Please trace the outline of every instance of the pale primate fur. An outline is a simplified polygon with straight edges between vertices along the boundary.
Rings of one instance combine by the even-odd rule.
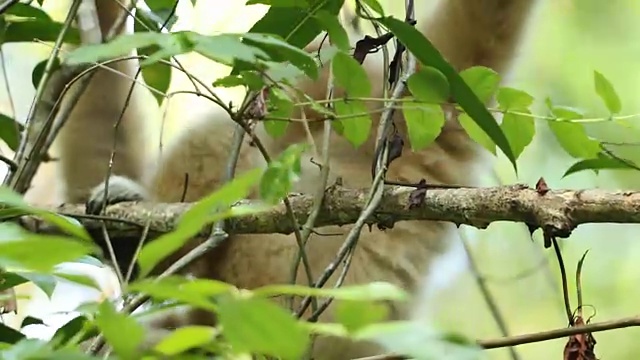
[[[159,202],[178,202],[183,198],[185,174],[189,174],[186,202],[196,201],[220,187],[232,144],[233,124],[227,115],[213,104],[204,105],[200,101],[186,116],[196,121],[186,121],[178,137],[165,147],[157,167],[148,167],[151,161],[145,152],[144,121],[139,114],[141,103],[135,92],[118,132],[118,147],[109,190],[111,200],[146,199]],[[442,0],[426,21],[419,16],[417,26],[458,70],[477,65],[487,66],[502,74],[508,73],[536,0]],[[60,135],[60,174],[64,187],[64,202],[100,204],[104,190],[101,184],[105,177],[113,143],[113,125],[118,118],[131,82],[126,78],[101,69],[79,102]],[[362,232],[345,285],[382,281],[392,282],[416,296],[412,303],[392,304],[391,319],[408,319],[415,304],[422,303],[422,289],[432,261],[445,252],[456,234],[454,224],[423,221],[398,222],[393,229],[382,231],[374,229]],[[248,289],[275,283],[287,283],[290,278],[291,263],[298,249],[293,235],[234,235],[188,270],[193,276],[217,279]],[[477,181],[475,165],[482,164],[483,153],[454,119],[449,119],[438,139],[425,150],[411,152],[401,112],[396,110],[395,121],[405,141],[403,156],[393,162],[387,176],[390,180],[416,182],[423,178],[432,183],[474,185]],[[358,188],[370,186],[375,134],[373,130],[368,142],[356,149],[338,134],[332,134],[330,147],[331,169],[330,183],[340,175],[346,187]],[[306,248],[314,278],[333,260],[351,226],[318,228],[318,233],[330,235],[312,235]],[[376,345],[350,342],[332,338],[317,338],[314,344],[314,359],[347,359],[374,355],[384,351]],[[215,320],[201,311],[164,314],[150,325],[155,328],[168,329],[195,323],[210,324]],[[285,137],[273,139],[265,135],[259,126],[257,131],[270,153],[275,156],[289,144],[307,141],[301,124],[292,123]],[[382,97],[383,75],[379,56],[371,55],[364,64],[373,85],[372,97]],[[310,163],[310,154],[303,158],[303,177],[296,185],[295,191],[312,192],[317,185],[318,168]],[[114,1],[97,0],[102,32],[107,30],[122,8]],[[256,149],[245,143],[242,148],[237,173],[265,164]],[[325,68],[319,81],[300,81],[300,89],[318,100],[325,97],[328,72]],[[131,61],[117,63],[114,68],[132,77],[138,64]],[[316,143],[321,144],[322,126],[311,126]],[[330,307],[319,321],[333,321]],[[301,267],[298,282],[306,286],[305,276]],[[374,130],[380,114],[373,113]],[[188,249],[184,249],[169,260],[174,260]],[[171,261],[166,261],[157,270],[161,270]],[[317,41],[307,49],[317,49]],[[325,286],[333,286],[335,277]]]

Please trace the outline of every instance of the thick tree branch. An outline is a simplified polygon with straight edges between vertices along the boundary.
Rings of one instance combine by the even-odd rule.
[[[439,189],[427,189],[423,205],[409,208],[409,198],[415,187],[386,186],[380,206],[366,222],[384,227],[391,227],[394,222],[406,220],[439,220],[485,228],[491,223],[497,221],[523,222],[534,228],[541,227],[553,236],[566,237],[581,223],[640,223],[640,192],[628,191],[610,191],[594,189],[584,190],[551,190],[543,194],[525,185],[512,185],[502,187]],[[163,233],[173,229],[178,219],[191,205],[186,203],[164,204],[140,203],[123,203],[108,207],[105,216],[114,220],[106,223],[112,237],[123,236],[139,236],[149,219],[151,233]],[[315,226],[353,224],[366,204],[368,189],[349,189],[334,185],[328,188]],[[278,233],[289,234],[294,230],[284,205],[278,205],[266,213],[228,220],[228,233],[244,234],[253,233]],[[308,195],[292,194],[290,200],[296,217],[303,223],[313,206],[313,197]],[[84,205],[65,205],[55,210],[73,216],[78,216],[87,229],[100,229],[100,222],[94,218],[84,216]],[[44,224],[37,224],[37,232],[57,232],[52,227]],[[209,229],[203,229],[201,236],[208,236]]]

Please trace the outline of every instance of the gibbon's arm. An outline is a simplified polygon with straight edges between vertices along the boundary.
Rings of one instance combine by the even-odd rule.
[[[55,144],[59,157],[59,176],[62,181],[62,193],[63,201],[69,203],[80,203],[86,201],[95,186],[105,180],[112,151],[114,150],[114,136],[117,136],[116,153],[112,170],[113,174],[123,175],[137,182],[143,182],[143,172],[147,165],[146,154],[147,145],[145,121],[146,114],[140,87],[135,87],[128,106],[121,121],[116,134],[115,127],[124,108],[126,98],[138,66],[136,59],[112,63],[109,68],[97,70],[85,92],[81,96],[60,132]],[[120,3],[127,5],[129,1],[97,0],[96,3],[101,30],[104,38],[122,11]]]

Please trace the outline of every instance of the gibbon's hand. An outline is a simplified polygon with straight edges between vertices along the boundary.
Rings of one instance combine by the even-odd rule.
[[[92,190],[86,203],[85,214],[99,215],[106,206],[129,201],[142,201],[148,199],[148,195],[146,189],[131,179],[117,175],[113,175],[109,178],[108,185],[106,181],[97,186]],[[105,198],[105,192],[107,197]]]

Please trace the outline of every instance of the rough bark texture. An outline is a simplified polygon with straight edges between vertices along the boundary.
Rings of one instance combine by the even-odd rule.
[[[428,189],[422,206],[409,208],[409,197],[415,188],[391,186],[386,189],[381,204],[368,223],[389,227],[395,222],[409,220],[438,220],[470,225],[479,228],[485,228],[491,223],[497,221],[523,222],[535,228],[540,226],[554,236],[567,237],[578,225],[586,223],[640,223],[640,192],[628,191],[608,191],[595,189],[583,190],[550,190],[543,195],[526,185],[513,185],[501,187],[442,189]],[[138,203],[122,203],[107,208],[106,216],[115,220],[106,222],[107,228],[112,235],[134,236],[142,233],[143,227],[150,221],[150,233],[163,233],[172,230],[179,218],[191,205],[186,203],[166,204]],[[368,189],[350,189],[334,186],[328,189],[315,226],[352,224],[357,219],[365,203]],[[269,211],[253,216],[230,219],[225,229],[230,233],[291,233],[294,229],[283,205],[278,205]],[[296,216],[303,223],[313,205],[313,199],[310,195],[291,194],[290,199]],[[65,205],[55,210],[70,215],[84,215],[84,205]],[[28,226],[39,232],[57,232],[51,226],[37,222]],[[94,219],[79,218],[88,229],[98,229],[100,222]],[[209,229],[205,228],[200,235],[207,236]]]

